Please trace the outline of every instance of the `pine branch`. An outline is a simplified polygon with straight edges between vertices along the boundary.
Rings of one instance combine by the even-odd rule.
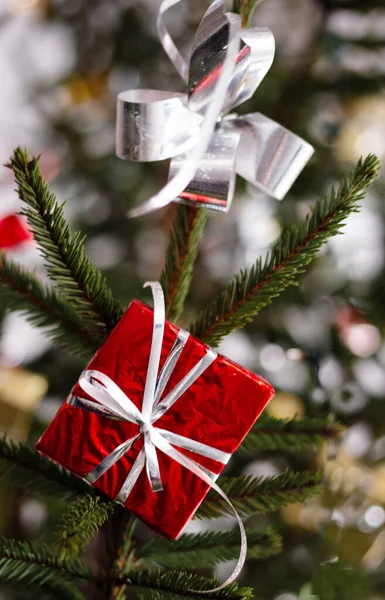
[[[21,212],[26,216],[33,235],[40,248],[45,259],[47,270],[50,277],[59,284],[64,298],[74,305],[76,311],[88,328],[99,335],[102,342],[106,333],[114,327],[121,316],[122,310],[115,301],[103,275],[92,263],[84,252],[84,237],[79,233],[71,234],[63,212],[64,205],[59,205],[55,197],[49,190],[47,183],[40,174],[38,158],[29,159],[27,152],[19,148],[14,153],[8,166],[14,171],[20,198],[27,206]]]
[[[59,497],[63,499],[73,498],[82,493],[96,493],[96,490],[84,482],[79,478],[71,474],[33,450],[24,444],[16,445],[5,437],[0,437],[0,479],[5,478],[11,482],[13,486],[20,487],[34,494],[44,497]]]
[[[114,538],[114,559],[111,571],[113,581],[123,578],[127,576],[132,567],[135,557],[135,544],[133,541],[133,535],[136,524],[136,519],[133,515],[126,512],[120,515],[116,511],[113,518],[110,522],[108,531],[109,537]],[[112,600],[123,600],[126,598],[127,586],[116,586],[112,583],[109,597]]]
[[[318,565],[313,575],[312,586],[313,597],[323,600],[366,600],[374,596],[371,583],[367,573],[351,566],[345,564],[341,561]]]
[[[330,197],[318,200],[312,213],[299,227],[286,231],[272,249],[264,262],[260,258],[250,271],[242,271],[228,287],[201,314],[198,320],[190,329],[192,334],[213,346],[217,345],[223,338],[234,330],[242,327],[251,322],[260,311],[282,293],[286,288],[295,284],[297,276],[301,274],[318,253],[321,247],[333,236],[339,234],[348,215],[357,211],[358,202],[363,199],[368,189],[374,182],[378,174],[380,163],[377,157],[369,155],[364,161],[360,160],[352,176],[341,183],[338,191],[332,190]]]
[[[177,321],[182,313],[185,300],[190,287],[194,265],[197,255],[197,247],[202,237],[205,224],[207,220],[207,211],[203,209],[198,209],[182,205],[178,205],[166,257],[166,264],[161,277],[161,282],[165,293],[167,312],[167,318],[172,321]]]
[[[21,311],[27,315],[29,321],[35,326],[45,328],[53,341],[69,349],[71,353],[79,355],[88,359],[98,348],[98,338],[91,334],[85,329],[81,320],[68,302],[64,301],[54,289],[42,286],[33,274],[26,271],[14,263],[10,261],[0,252],[0,295],[2,303],[8,310]]]
[[[219,582],[207,579],[194,575],[177,571],[172,571],[166,572],[159,570],[142,570],[130,572],[127,578],[114,582],[118,585],[128,585],[129,590],[136,593],[144,600],[180,600],[186,597],[192,597],[198,599],[217,598],[221,598],[229,600],[247,600],[253,596],[253,592],[251,588],[241,588],[236,584],[232,584],[219,592],[208,595],[200,595],[199,591],[208,590],[212,589],[218,586]],[[191,590],[200,590],[197,592]]]
[[[10,598],[20,600],[58,600],[62,598],[60,592],[56,589],[40,588],[42,587],[28,585],[27,587],[23,584],[19,585],[16,583],[7,583],[9,584],[4,584],[0,587],[1,591],[5,593],[7,600]],[[72,600],[84,600],[84,595],[79,595],[79,591],[74,584],[63,582],[62,584],[66,589],[64,594],[68,593],[68,587],[72,587],[74,595],[72,596]],[[17,592],[14,594],[11,592]]]
[[[111,503],[102,502],[100,498],[91,496],[87,494],[71,504],[63,516],[56,531],[54,546],[54,550],[60,560],[74,560],[79,557],[91,540],[110,517],[114,509],[114,505]]]
[[[153,539],[143,545],[137,552],[137,556],[147,567],[167,567],[183,569],[196,569],[206,567],[215,566],[222,562],[236,560],[239,554],[239,535],[238,531],[214,532],[210,531],[205,533],[193,534],[185,534],[175,541],[171,541],[163,538]],[[248,531],[248,559],[262,559],[270,557],[281,552],[282,548],[282,538],[270,528],[266,532]]]
[[[230,499],[239,513],[244,516],[266,513],[276,511],[285,506],[292,503],[301,503],[321,492],[322,473],[297,472],[287,471],[275,477],[257,478],[246,476],[230,478],[222,477],[218,480],[218,484]],[[211,489],[197,513],[197,518],[214,518],[233,513],[227,503]]]
[[[0,569],[0,590],[5,592],[8,589],[22,592],[21,598],[44,600],[85,600],[85,597],[75,585],[61,580],[56,577],[52,577],[49,581],[41,581],[39,576],[27,577],[20,579],[20,571],[15,567],[15,563],[12,563],[12,570],[11,575],[7,569],[5,578],[1,578],[1,566]],[[24,570],[25,564],[21,563],[18,567]],[[6,595],[5,597],[15,597]]]
[[[249,27],[251,24],[251,20],[255,10],[259,4],[263,3],[263,0],[234,0],[234,12],[242,16],[242,27]]]
[[[54,592],[64,600],[81,600],[83,596],[72,583],[81,580],[90,580],[92,575],[88,568],[79,561],[69,563],[55,558],[50,547],[36,542],[26,543],[3,539],[0,543],[0,584],[5,585],[15,585],[23,588],[31,586]]]
[[[271,451],[294,452],[308,448],[320,447],[329,440],[339,437],[343,432],[344,428],[340,424],[330,421],[330,419],[313,418],[293,419],[289,420],[283,419],[277,419],[264,412],[257,422],[252,431],[247,437],[240,448],[240,452],[247,453],[251,453]]]

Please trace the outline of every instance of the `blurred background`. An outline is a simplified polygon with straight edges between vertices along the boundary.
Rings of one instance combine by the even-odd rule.
[[[271,600],[303,600],[314,566],[338,554],[352,565],[360,565],[372,580],[372,599],[385,598],[385,305],[384,182],[382,178],[363,204],[361,213],[351,216],[344,235],[331,241],[298,287],[288,291],[245,330],[229,336],[220,349],[225,355],[268,378],[279,392],[268,410],[278,418],[332,414],[348,427],[338,458],[327,463],[327,493],[304,506],[291,506],[273,517],[255,519],[258,527],[270,521],[284,534],[285,552],[263,563],[249,563],[242,582],[255,586],[258,596]],[[115,294],[125,306],[134,297],[142,297],[142,281],[160,277],[175,207],[138,220],[125,219],[126,210],[146,199],[167,181],[167,163],[145,165],[124,163],[114,156],[116,94],[123,90],[138,87],[184,91],[179,77],[160,47],[155,28],[158,0],[0,0],[0,163],[4,165],[16,145],[28,146],[30,153],[41,154],[42,171],[60,200],[67,201],[66,213],[73,226],[88,234],[87,253],[104,271]],[[275,242],[284,228],[304,218],[312,204],[364,155],[373,152],[385,157],[385,8],[383,0],[265,0],[254,14],[254,25],[271,27],[277,39],[277,55],[273,67],[253,99],[241,107],[239,113],[258,109],[315,145],[316,155],[283,203],[270,200],[241,181],[230,214],[210,213],[183,322],[186,326],[239,269],[249,266]],[[0,430],[19,440],[35,441],[53,416],[85,365],[53,345],[17,313],[6,314],[0,298],[1,329],[0,354]],[[44,504],[2,485],[0,492],[0,533],[23,539],[47,539],[63,507],[58,503]],[[20,207],[10,170],[0,167],[0,240],[10,256],[45,276],[37,250],[19,222],[20,234],[10,241],[1,235],[1,223],[10,223]],[[323,468],[324,454],[310,451],[307,455],[270,454],[237,459],[234,472],[270,476],[288,468]],[[167,21],[174,37],[187,56],[194,33],[210,0],[193,0],[171,11]],[[334,516],[341,531],[330,525],[330,505],[336,501]],[[207,527],[205,523],[193,523],[191,530]],[[218,576],[225,576],[227,567],[219,568]],[[11,597],[0,591],[1,600]]]

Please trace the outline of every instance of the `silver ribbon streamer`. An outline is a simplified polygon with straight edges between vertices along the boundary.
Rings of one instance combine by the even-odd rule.
[[[282,200],[314,152],[313,148],[303,140],[270,119],[258,113],[238,117],[227,113],[240,104],[251,98],[271,67],[274,58],[275,44],[272,32],[264,28],[242,29],[240,16],[226,11],[223,0],[215,0],[206,13],[197,31],[189,65],[184,59],[169,34],[164,22],[164,13],[182,0],[164,0],[161,4],[157,22],[159,38],[167,54],[188,87],[188,94],[151,90],[134,90],[122,92],[118,97],[116,152],[118,157],[129,161],[146,162],[172,159],[168,183],[162,190],[143,204],[128,213],[132,217],[146,214],[166,206],[173,201],[202,206],[225,212],[229,210],[233,197],[237,173],[270,196]]]
[[[157,422],[208,368],[217,359],[217,354],[209,348],[205,355],[162,400],[161,397],[166,386],[182,353],[189,336],[188,332],[181,329],[158,377],[159,366],[163,342],[165,315],[164,295],[161,285],[157,282],[144,284],[151,287],[154,300],[154,319],[152,341],[143,399],[142,410],[138,409],[128,396],[124,393],[114,381],[100,371],[92,370],[85,371],[79,381],[80,387],[92,400],[71,396],[68,401],[69,404],[101,416],[130,422],[139,426],[139,433],[121,444],[86,476],[88,483],[93,484],[101,477],[129,451],[136,440],[143,436],[144,444],[118,494],[116,501],[125,504],[144,468],[154,493],[163,489],[157,454],[157,450],[162,452],[200,478],[220,495],[232,509],[237,519],[241,535],[241,546],[239,559],[231,576],[219,588],[198,593],[203,594],[216,592],[224,588],[235,580],[241,571],[246,560],[247,544],[246,534],[241,518],[228,497],[215,482],[218,475],[197,463],[178,451],[175,446],[214,460],[225,465],[230,459],[231,455],[210,446],[164,429],[156,427]]]

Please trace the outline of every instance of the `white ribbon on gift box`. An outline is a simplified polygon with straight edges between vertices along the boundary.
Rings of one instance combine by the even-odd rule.
[[[161,400],[162,395],[189,336],[188,332],[181,329],[158,378],[158,373],[163,341],[165,318],[165,308],[163,290],[158,281],[144,284],[151,287],[154,300],[154,321],[151,347],[143,399],[141,411],[110,377],[97,370],[88,370],[83,373],[79,381],[80,387],[93,401],[73,396],[69,400],[69,404],[96,414],[137,424],[140,428],[139,433],[120,445],[89,473],[86,479],[92,485],[129,451],[136,440],[143,436],[144,444],[118,494],[116,501],[125,504],[145,467],[153,493],[163,489],[157,454],[157,449],[190,471],[202,480],[218,493],[231,508],[237,519],[241,536],[241,544],[240,555],[233,573],[225,582],[215,589],[204,591],[198,593],[212,593],[223,589],[235,580],[241,571],[246,560],[247,540],[245,529],[239,514],[228,497],[214,481],[218,475],[205,468],[178,451],[174,445],[226,465],[232,455],[202,443],[160,428],[156,427],[157,422],[207,369],[217,359],[217,354],[209,348],[205,355],[169,393]]]

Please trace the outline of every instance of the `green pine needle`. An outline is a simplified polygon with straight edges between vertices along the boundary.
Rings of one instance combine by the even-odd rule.
[[[350,567],[340,561],[318,565],[313,576],[312,586],[312,590],[315,596],[321,600],[366,600],[372,597],[372,593],[370,580],[368,576],[357,568]]]
[[[10,481],[13,486],[19,487],[39,496],[44,497],[58,497],[64,499],[74,498],[81,493],[96,493],[93,488],[84,482],[80,478],[73,475],[24,444],[17,445],[4,436],[0,438],[0,480],[4,478]]]
[[[242,19],[242,23],[244,27],[250,27],[252,17],[257,6],[263,2],[263,0],[234,0],[234,7],[233,9],[235,13],[241,15]]]
[[[184,303],[190,287],[195,262],[197,255],[197,247],[202,237],[207,218],[207,211],[203,209],[198,209],[182,205],[178,205],[175,219],[171,233],[166,259],[166,265],[161,277],[161,282],[165,295],[167,311],[167,318],[172,321],[177,321],[182,314]]]
[[[87,494],[74,502],[69,507],[62,517],[57,529],[55,537],[54,548],[55,553],[60,560],[68,559],[73,560],[79,557],[91,540],[110,517],[114,509],[114,505],[111,503],[102,502],[100,498],[91,496]]]
[[[79,233],[71,234],[69,226],[64,216],[63,205],[58,204],[55,197],[49,190],[47,183],[41,175],[39,168],[39,159],[34,157],[31,161],[25,150],[17,148],[14,153],[8,166],[13,170],[18,187],[19,196],[26,206],[22,212],[27,218],[31,230],[44,258],[49,276],[59,285],[63,297],[72,304],[88,329],[99,334],[101,342],[106,334],[116,325],[122,314],[121,308],[115,301],[103,275],[84,253],[84,244],[85,236]]]
[[[218,484],[231,501],[239,513],[244,516],[266,513],[276,511],[291,503],[301,503],[321,492],[322,473],[297,472],[287,471],[277,476],[262,478],[256,478],[252,476],[244,476],[231,478],[222,477],[218,480]],[[199,508],[197,514],[197,518],[216,518],[225,515],[233,515],[232,511],[228,504],[211,489],[205,500]]]
[[[92,575],[88,568],[81,561],[71,562],[60,561],[53,555],[52,550],[49,546],[35,542],[29,543],[3,539],[0,543],[0,585],[9,585],[23,589],[30,586],[40,588],[46,591],[55,592],[58,597],[64,600],[81,600],[83,596],[72,583],[79,581],[91,579]]]
[[[344,427],[332,421],[328,418],[312,418],[292,419],[288,420],[284,419],[277,419],[265,413],[263,413],[252,430],[243,443],[239,451],[247,454],[259,452],[273,451],[294,452],[308,448],[320,447],[330,440],[339,437],[344,431]]]
[[[379,158],[370,154],[364,161],[360,160],[352,176],[342,181],[338,191],[332,190],[330,197],[318,200],[313,211],[300,226],[284,232],[280,239],[273,247],[264,261],[259,259],[250,271],[242,271],[228,287],[202,312],[197,321],[190,329],[191,333],[213,347],[218,345],[222,339],[236,329],[241,328],[252,321],[258,313],[287,288],[295,284],[297,278],[317,255],[322,246],[332,237],[340,233],[343,225],[349,214],[356,212],[359,201],[363,199],[368,189],[377,178],[380,167]]]
[[[205,579],[199,576],[183,572],[175,571],[170,571],[166,572],[157,569],[149,571],[143,570],[131,571],[126,579],[116,581],[116,585],[123,585],[128,584],[127,589],[137,593],[144,600],[180,600],[187,597],[192,597],[196,599],[218,598],[230,600],[247,600],[253,597],[253,590],[250,588],[241,588],[235,582],[218,592],[209,595],[199,594],[199,591],[210,590],[221,584],[218,581]]]
[[[20,311],[26,314],[28,319],[33,325],[45,328],[54,342],[60,344],[70,350],[72,354],[76,354],[88,359],[98,349],[98,338],[87,330],[69,302],[65,301],[54,289],[42,285],[33,274],[26,271],[14,263],[10,261],[0,251],[0,293],[1,303],[7,310]]]
[[[215,532],[210,531],[203,533],[182,535],[177,541],[172,541],[162,538],[151,540],[143,545],[136,553],[141,562],[150,567],[167,567],[183,569],[194,569],[215,566],[222,562],[236,560],[239,554],[240,537],[238,531]],[[280,536],[270,528],[266,532],[248,531],[248,559],[263,559],[278,554],[282,549],[282,540]]]

